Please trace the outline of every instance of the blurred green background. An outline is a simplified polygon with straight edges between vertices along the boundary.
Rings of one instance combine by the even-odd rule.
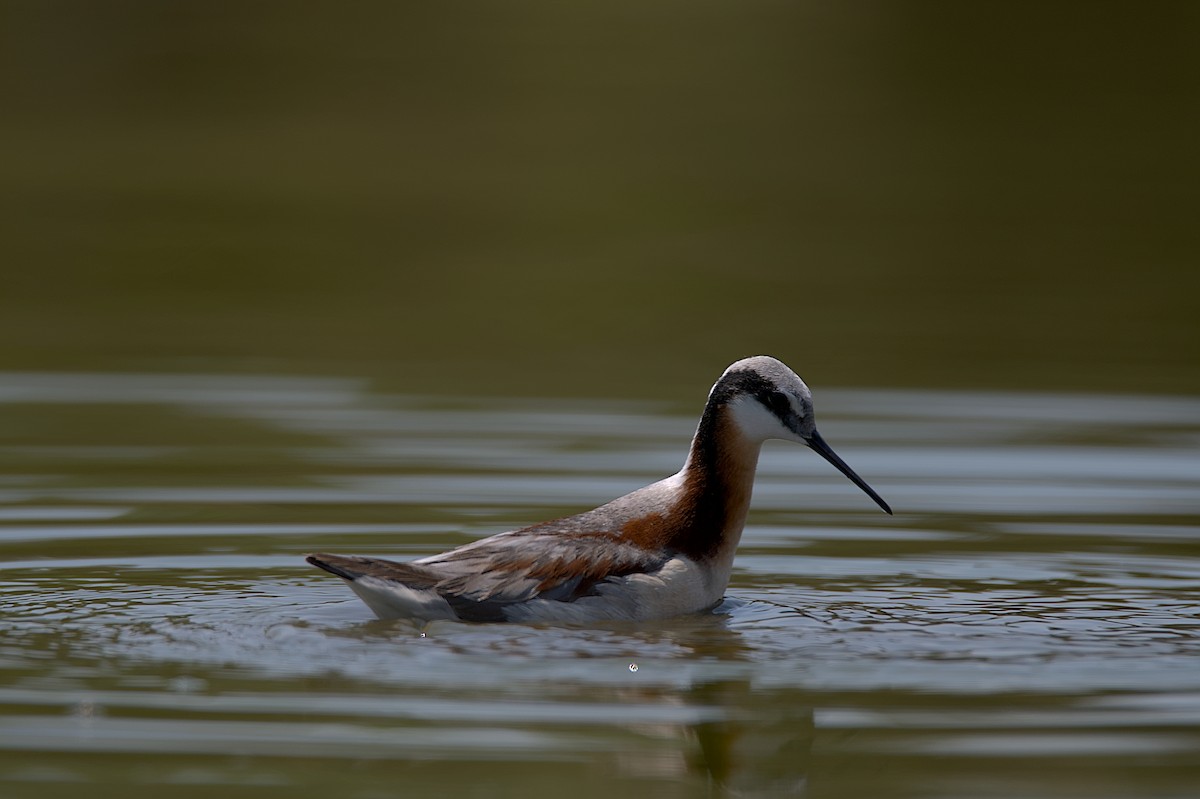
[[[699,395],[731,359],[765,351],[785,359],[813,384],[1200,392],[1200,54],[1200,4],[1081,3],[575,2],[3,2],[0,9],[0,369],[285,372],[363,375],[408,392]]]

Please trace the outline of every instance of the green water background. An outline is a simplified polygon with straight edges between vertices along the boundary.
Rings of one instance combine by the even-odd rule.
[[[402,391],[686,397],[693,401],[731,359],[759,352],[778,354],[815,385],[914,386],[1197,393],[1200,389],[1200,224],[1199,7],[1192,3],[830,3],[754,2],[281,3],[5,2],[0,10],[0,369],[350,374]]]

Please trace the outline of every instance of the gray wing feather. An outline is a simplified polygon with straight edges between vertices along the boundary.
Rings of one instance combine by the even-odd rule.
[[[660,570],[669,557],[650,552],[605,533],[530,533],[519,531],[484,539],[438,555],[405,563],[376,558],[318,553],[306,557],[309,563],[350,581],[368,578],[396,582],[416,590],[433,590],[444,599],[461,619],[472,621],[504,621],[504,607],[536,598],[567,602],[594,594],[597,583],[635,573],[652,573]]]
[[[438,555],[418,561],[412,565],[439,575],[437,592],[474,602],[510,603],[526,601],[536,597],[568,602],[590,594],[595,584],[603,580],[635,573],[657,571],[667,559],[607,534],[548,534],[502,534]]]

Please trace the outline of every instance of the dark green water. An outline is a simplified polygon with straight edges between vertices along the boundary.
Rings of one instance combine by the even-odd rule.
[[[1200,301],[1200,205],[1198,16],[1195,3],[1085,3],[855,4],[755,2],[361,3],[333,10],[317,3],[5,3],[0,78],[0,368],[340,373],[389,379],[399,391],[680,398],[732,360],[760,351],[781,357],[817,385],[1014,388],[1200,393],[1196,363]]]

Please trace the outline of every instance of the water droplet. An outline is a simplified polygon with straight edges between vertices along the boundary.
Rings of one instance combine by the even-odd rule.
[[[167,687],[174,691],[187,694],[194,693],[198,693],[206,690],[208,684],[206,680],[184,675],[167,680]]]
[[[637,672],[639,668],[637,664],[635,663],[631,663],[628,668],[630,672]]]
[[[71,713],[78,718],[87,720],[99,715],[99,710],[93,702],[88,700],[81,700],[71,708]]]

